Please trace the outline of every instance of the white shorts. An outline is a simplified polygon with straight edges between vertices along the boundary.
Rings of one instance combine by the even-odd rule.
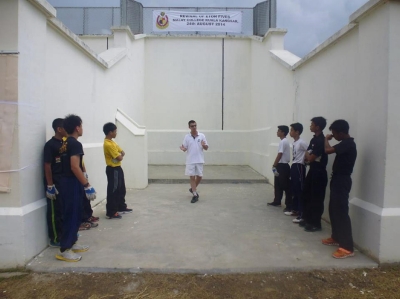
[[[202,177],[203,175],[203,163],[199,163],[197,164],[188,164],[186,165],[185,174],[187,176],[197,176]]]

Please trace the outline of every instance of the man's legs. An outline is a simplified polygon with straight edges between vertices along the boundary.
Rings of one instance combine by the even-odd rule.
[[[332,233],[331,237],[338,243],[340,247],[352,252],[354,251],[353,244],[351,221],[348,212],[349,209],[348,204],[349,195],[351,188],[352,182],[350,176],[333,176],[331,183],[331,188],[329,210],[330,217],[332,229]]]
[[[321,229],[321,219],[324,209],[324,204],[325,194],[327,183],[327,174],[326,169],[318,169],[313,171],[312,176],[312,180],[311,195],[309,203],[309,217],[307,220],[308,226],[304,229],[307,231],[313,231]]]
[[[118,200],[116,194],[116,193],[118,186],[118,174],[117,170],[113,167],[108,166],[106,167],[107,183],[107,195],[106,212],[106,216],[114,219],[121,218],[116,215],[118,211]]]
[[[56,255],[56,259],[72,262],[81,260],[81,256],[76,254],[75,252],[81,252],[86,251],[90,248],[87,246],[76,245],[78,229],[81,221],[82,211],[82,199],[84,191],[80,182],[74,177],[64,177],[61,182],[61,191],[63,195],[63,231],[60,243],[61,246],[60,253]]]

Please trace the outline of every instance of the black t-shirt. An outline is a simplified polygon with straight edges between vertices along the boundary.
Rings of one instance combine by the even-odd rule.
[[[60,149],[63,145],[63,141],[55,138],[56,137],[52,137],[49,141],[47,141],[44,147],[44,162],[47,163],[51,163],[51,169],[53,178],[57,178],[56,177],[61,175],[62,173],[62,167]]]
[[[78,155],[80,159],[79,165],[81,169],[83,169],[82,164],[82,157],[84,154],[82,145],[76,138],[72,137],[68,137],[65,143],[65,146],[60,150],[61,154],[63,171],[62,175],[70,177],[74,175],[71,169],[71,164],[70,160],[72,156],[74,156]]]
[[[317,158],[315,161],[310,163],[310,168],[326,168],[327,163],[328,161],[328,157],[326,153],[325,152],[325,137],[323,133],[319,134],[321,135],[315,136],[314,134],[314,136],[311,140],[307,150],[312,150],[311,154],[315,155]]]
[[[348,138],[343,140],[338,144],[332,147],[336,148],[335,149],[336,155],[332,169],[333,174],[342,175],[351,175],[357,156],[357,152],[356,145],[353,138]]]

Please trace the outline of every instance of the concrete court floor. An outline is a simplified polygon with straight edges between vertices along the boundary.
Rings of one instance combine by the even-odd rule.
[[[188,191],[189,184],[161,184],[153,183],[143,190],[129,190],[126,197],[127,205],[134,209],[134,213],[123,215],[122,220],[109,220],[105,218],[105,200],[94,208],[94,215],[101,217],[98,228],[80,232],[79,242],[91,246],[89,251],[82,253],[82,260],[74,264],[56,260],[55,255],[58,249],[48,248],[27,264],[27,268],[37,272],[59,272],[76,271],[99,272],[133,272],[152,271],[164,273],[231,273],[277,271],[303,271],[317,269],[377,267],[376,263],[356,250],[356,257],[339,260],[332,258],[331,253],[337,248],[321,245],[321,239],[330,236],[330,225],[324,222],[322,231],[312,233],[306,232],[296,224],[292,223],[293,217],[283,215],[282,208],[268,207],[266,203],[273,199],[273,187],[265,183],[219,184],[204,184],[199,187],[200,201],[194,204],[190,203],[191,195]],[[232,178],[237,175],[232,172],[246,173],[252,169],[234,168],[230,170]],[[170,172],[170,176],[178,179],[179,175]],[[161,180],[162,175],[149,175],[154,178],[158,176]],[[176,169],[181,171],[183,166]]]

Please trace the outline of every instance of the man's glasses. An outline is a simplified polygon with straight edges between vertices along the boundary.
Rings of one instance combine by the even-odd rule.
[[[197,125],[190,125],[190,127],[197,127]]]

